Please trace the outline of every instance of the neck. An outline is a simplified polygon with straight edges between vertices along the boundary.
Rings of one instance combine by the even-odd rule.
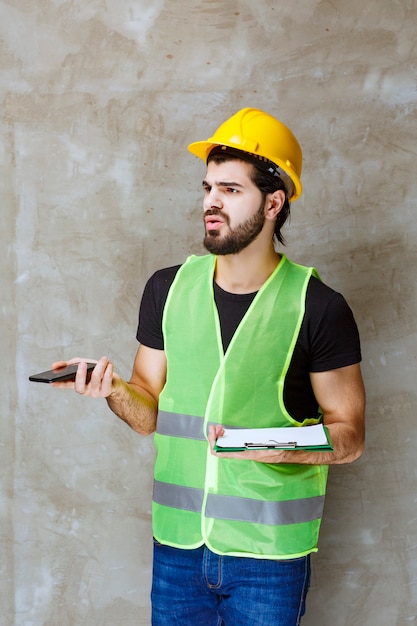
[[[215,273],[215,282],[224,290],[235,294],[251,293],[259,290],[273,272],[280,261],[281,257],[275,250],[271,240],[271,245],[260,253],[255,247],[249,246],[237,254],[231,255],[218,256],[217,259]]]

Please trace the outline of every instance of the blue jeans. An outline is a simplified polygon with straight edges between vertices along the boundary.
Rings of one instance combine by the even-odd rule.
[[[310,556],[285,561],[216,555],[205,547],[191,550],[176,549],[154,542],[154,559],[152,593],[152,626],[298,626],[305,609],[305,602],[310,580]]]

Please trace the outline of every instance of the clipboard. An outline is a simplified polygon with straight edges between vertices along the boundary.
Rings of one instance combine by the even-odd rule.
[[[328,430],[322,423],[316,425],[300,427],[266,428],[243,429],[233,428],[225,429],[224,435],[218,438],[213,449],[218,452],[233,452],[251,450],[266,450],[270,449],[281,450],[333,451],[333,448]]]

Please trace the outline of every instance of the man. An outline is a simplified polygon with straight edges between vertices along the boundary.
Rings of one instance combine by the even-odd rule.
[[[100,359],[88,383],[85,364],[80,362],[75,383],[59,383],[87,396],[105,397],[110,408],[140,434],[155,433],[156,458],[153,501],[154,563],[152,594],[152,623],[156,626],[179,624],[193,626],[296,626],[304,612],[310,574],[310,554],[316,551],[329,464],[352,462],[361,455],[364,443],[364,392],[360,368],[360,348],[356,324],[344,298],[322,283],[313,269],[296,265],[277,252],[274,242],[283,242],[281,229],[289,214],[290,202],[301,196],[301,148],[291,131],[274,117],[255,109],[243,109],[222,124],[209,140],[190,144],[189,151],[208,162],[203,187],[206,256],[189,258],[182,266],[160,270],[148,282],[142,299],[137,337],[140,343],[129,383],[122,380],[106,357]],[[213,446],[225,427],[306,426],[319,423],[327,425],[334,451],[256,450],[218,454]]]

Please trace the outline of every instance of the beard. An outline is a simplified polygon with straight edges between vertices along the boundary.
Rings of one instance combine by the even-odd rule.
[[[225,222],[229,226],[229,230],[223,237],[218,230],[210,231],[206,232],[203,243],[208,252],[217,255],[222,255],[237,254],[255,240],[262,230],[265,222],[264,205],[263,202],[256,214],[234,228],[230,228],[230,222],[228,216],[224,214],[218,209],[214,209],[206,211],[205,215],[220,215]]]

